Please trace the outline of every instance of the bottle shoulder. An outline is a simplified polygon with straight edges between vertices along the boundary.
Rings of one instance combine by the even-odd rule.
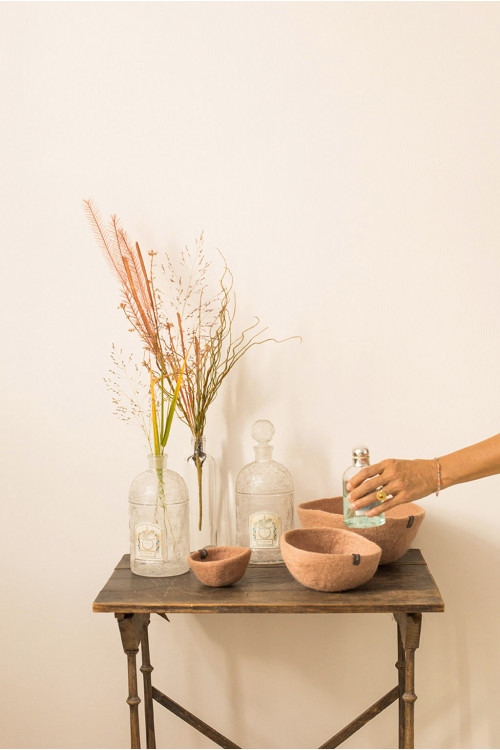
[[[293,492],[293,481],[290,473],[285,466],[273,460],[266,461],[255,461],[245,466],[239,473],[236,480],[236,492],[252,494],[275,494],[289,492]]]
[[[344,472],[343,475],[343,481],[347,481],[353,477],[357,474],[363,469],[370,465],[368,464],[361,466],[352,465],[348,467],[347,468]]]
[[[188,492],[186,483],[182,476],[176,472],[165,467],[161,472],[149,469],[141,473],[135,477],[131,484],[129,492],[129,501],[134,504],[145,505],[156,504],[161,490],[161,494],[165,497],[167,504],[174,504],[188,501]]]

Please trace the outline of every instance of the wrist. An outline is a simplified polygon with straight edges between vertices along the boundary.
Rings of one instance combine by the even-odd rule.
[[[437,494],[443,489],[441,469],[439,459],[434,458],[427,460],[428,472],[428,495]]]
[[[445,489],[453,485],[455,482],[450,474],[449,467],[446,458],[442,459],[440,458],[439,460],[441,468],[441,490]]]
[[[442,486],[441,464],[440,463],[439,458],[436,457],[435,460],[436,464],[437,478],[437,486],[436,497],[439,496]]]
[[[423,498],[436,493],[438,489],[438,476],[436,459],[413,459],[415,470],[415,480],[413,496],[415,500]]]

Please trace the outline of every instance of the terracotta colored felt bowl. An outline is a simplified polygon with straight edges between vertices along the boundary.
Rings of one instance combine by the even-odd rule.
[[[188,559],[189,564],[193,572],[200,582],[207,586],[216,587],[228,586],[240,580],[244,575],[250,559],[251,552],[250,548],[238,547],[213,547],[191,553]],[[206,558],[202,556],[206,553]]]
[[[346,530],[358,534],[380,546],[382,552],[380,564],[388,564],[396,561],[409,549],[421,525],[426,512],[419,506],[413,503],[402,504],[388,510],[385,514],[386,522],[380,526],[363,529],[348,528],[344,525],[343,514],[343,497],[337,497],[314,500],[300,504],[297,509],[300,520],[304,528],[321,527],[326,527]]]
[[[348,531],[326,528],[290,529],[281,537],[281,554],[292,576],[305,586],[316,590],[330,592],[341,591],[358,587],[371,579],[376,571],[381,554],[380,548],[374,543]]]

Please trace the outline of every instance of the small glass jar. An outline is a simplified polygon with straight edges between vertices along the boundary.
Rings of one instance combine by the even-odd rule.
[[[236,537],[238,545],[251,548],[251,564],[269,564],[281,562],[280,543],[282,534],[293,527],[293,480],[286,467],[272,459],[273,446],[269,444],[274,434],[274,426],[267,420],[258,420],[252,427],[252,437],[259,443],[254,447],[255,461],[244,467],[237,476],[235,497],[236,509]]]
[[[140,576],[160,577],[175,576],[188,572],[189,540],[189,498],[185,481],[179,474],[167,468],[167,455],[149,455],[149,469],[136,477],[130,486],[129,499],[130,558],[132,572]]]

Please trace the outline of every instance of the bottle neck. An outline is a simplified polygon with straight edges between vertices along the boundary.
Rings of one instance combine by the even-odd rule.
[[[157,471],[159,470],[163,470],[167,469],[167,464],[168,454],[157,455],[151,454],[148,457],[149,469]]]
[[[204,434],[199,436],[193,436],[192,439],[193,452],[198,454],[205,453],[206,440]]]
[[[361,468],[366,467],[370,465],[369,460],[369,458],[367,458],[353,457],[353,466],[357,468]]]
[[[268,461],[272,459],[273,446],[266,445],[264,446],[257,445],[259,446],[254,446],[255,456],[255,461]]]

